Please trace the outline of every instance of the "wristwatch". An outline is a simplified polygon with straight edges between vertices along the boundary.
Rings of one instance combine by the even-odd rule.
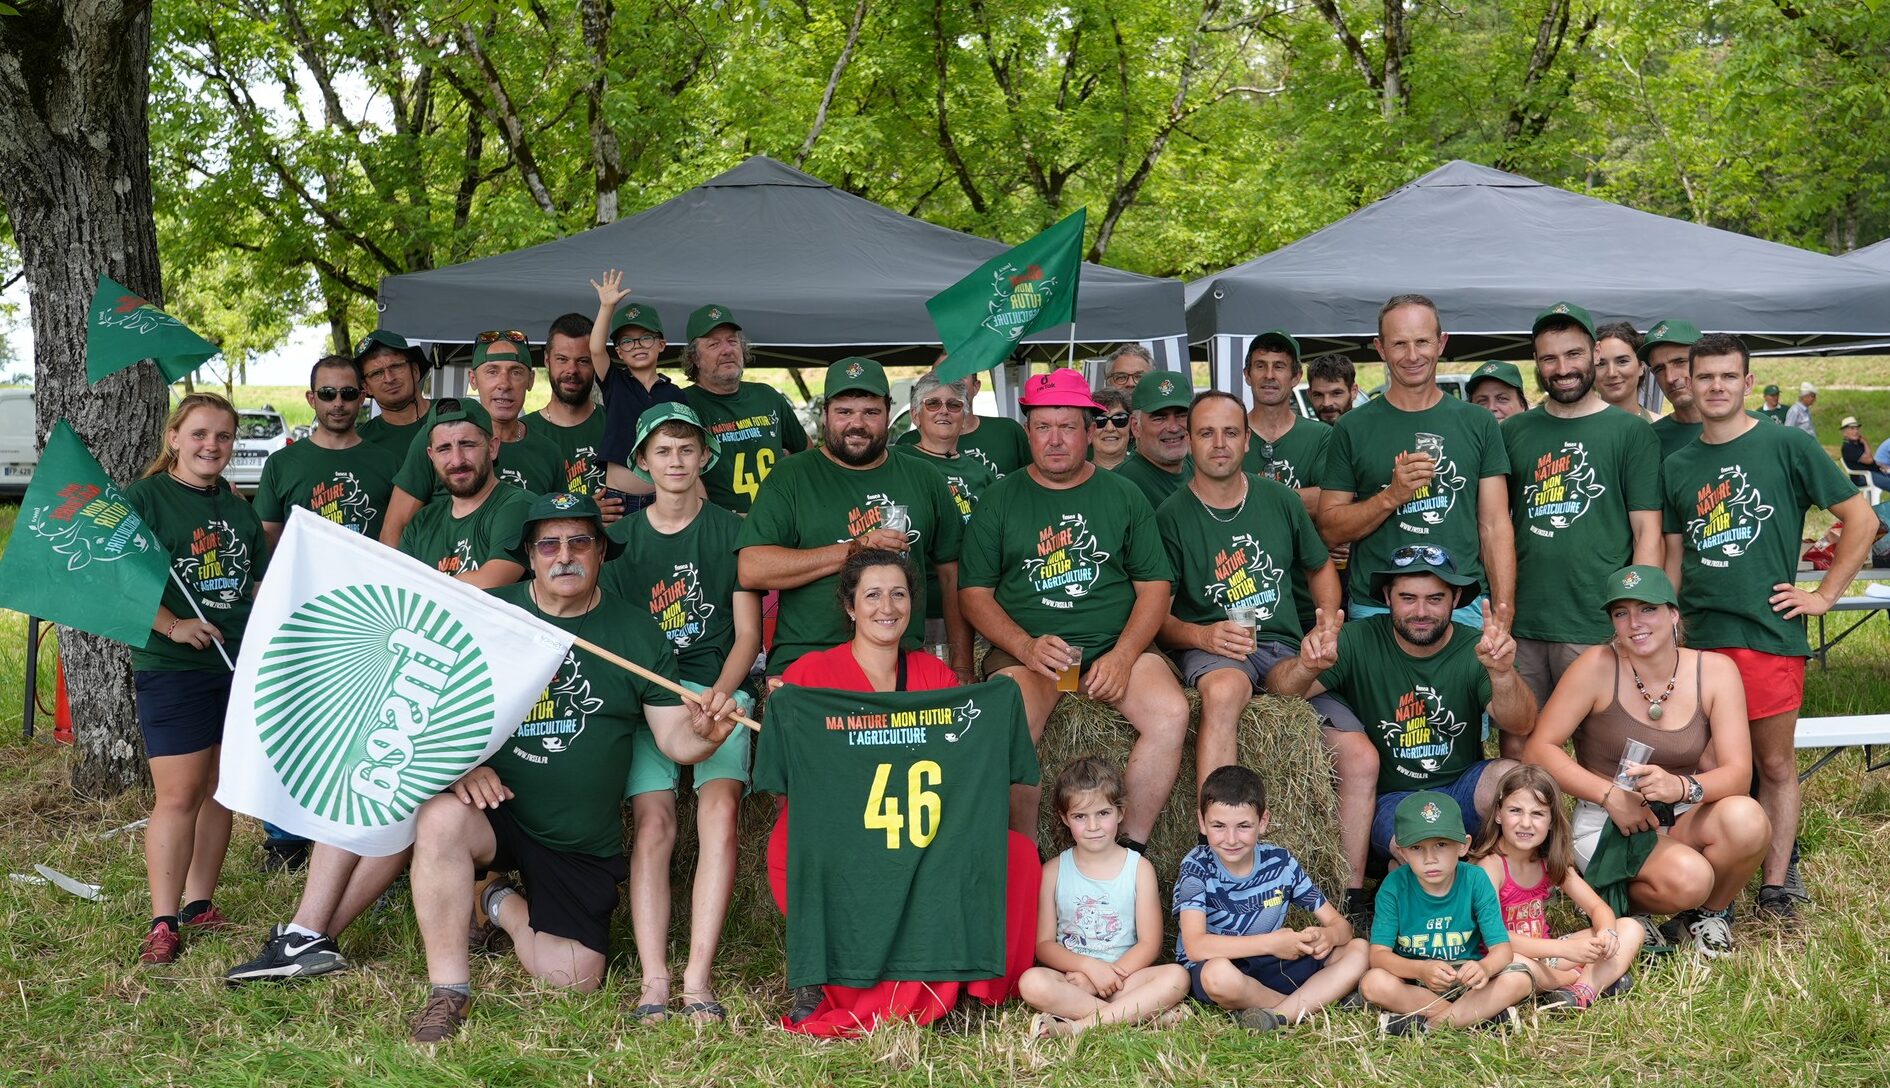
[[[1704,796],[1704,789],[1697,778],[1689,775],[1684,777],[1685,789],[1683,802],[1690,805],[1701,803]]]

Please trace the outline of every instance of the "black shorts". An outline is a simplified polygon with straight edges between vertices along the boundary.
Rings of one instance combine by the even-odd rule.
[[[136,710],[148,758],[194,754],[222,744],[225,717],[234,675],[228,671],[187,670],[183,671],[136,671],[134,677]]]
[[[1283,995],[1290,995],[1307,983],[1316,973],[1327,965],[1326,961],[1307,956],[1292,960],[1283,960],[1276,957],[1264,955],[1231,959],[1232,963],[1244,974],[1270,990]],[[1203,964],[1197,963],[1187,967],[1190,979],[1190,993],[1195,1001],[1207,1004],[1215,1003],[1203,990],[1200,979]]]
[[[529,921],[534,930],[575,941],[608,957],[610,919],[619,902],[619,887],[627,878],[627,867],[622,854],[605,857],[556,850],[541,843],[513,819],[506,805],[483,811],[495,836],[495,857],[484,867],[485,871],[519,872],[530,908]]]

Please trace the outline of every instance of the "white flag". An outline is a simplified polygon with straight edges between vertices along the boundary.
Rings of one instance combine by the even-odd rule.
[[[390,855],[412,845],[417,807],[490,757],[508,739],[552,678],[571,645],[572,636],[472,586],[446,577],[413,559],[296,507],[273,555],[243,637],[226,719],[217,802],[302,836],[367,856]]]

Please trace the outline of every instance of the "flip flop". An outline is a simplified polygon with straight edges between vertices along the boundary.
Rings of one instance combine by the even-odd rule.
[[[717,1001],[712,999],[707,1001],[686,1002],[680,1009],[680,1015],[702,1022],[725,1023],[728,1011]],[[707,1017],[706,1021],[698,1018]]]
[[[633,1010],[632,1015],[633,1021],[641,1025],[656,1024],[666,1021],[670,1015],[665,1004],[650,1003],[636,1006]]]

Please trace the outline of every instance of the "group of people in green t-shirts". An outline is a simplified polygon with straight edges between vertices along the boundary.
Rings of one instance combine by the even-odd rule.
[[[904,556],[914,580],[906,648],[932,650],[961,682],[1002,675],[1017,683],[1033,742],[1065,693],[1113,706],[1136,734],[1120,785],[1119,837],[1140,852],[1175,786],[1196,688],[1196,789],[1240,760],[1238,722],[1258,692],[1310,698],[1334,763],[1348,882],[1337,904],[1349,934],[1374,935],[1368,874],[1408,858],[1412,811],[1443,812],[1448,841],[1494,835],[1519,766],[1542,767],[1575,865],[1637,938],[1729,952],[1731,902],[1763,865],[1758,911],[1787,919],[1809,898],[1796,871],[1798,801],[1792,741],[1808,651],[1799,618],[1827,610],[1862,563],[1867,537],[1844,543],[1818,591],[1795,588],[1798,531],[1811,505],[1856,518],[1863,499],[1811,438],[1744,413],[1752,379],[1745,345],[1667,318],[1636,347],[1692,421],[1661,428],[1597,392],[1597,327],[1577,304],[1548,306],[1532,328],[1540,403],[1506,417],[1441,392],[1435,375],[1448,341],[1435,305],[1419,294],[1387,301],[1374,344],[1390,375],[1384,396],[1308,419],[1291,402],[1303,366],[1296,338],[1272,329],[1248,345],[1245,399],[1122,354],[1132,449],[1111,469],[1091,460],[1103,406],[1074,369],[1030,375],[1021,393],[1023,423],[972,414],[977,382],[926,375],[912,386],[910,433],[889,444],[892,392],[880,363],[846,357],[826,369],[816,448],[783,395],[742,377],[751,349],[733,311],[711,303],[688,316],[682,389],[657,371],[664,325],[610,273],[597,285],[599,313],[554,321],[537,364],[522,332],[480,333],[471,353],[470,396],[423,398],[424,353],[386,329],[312,369],[313,433],[270,458],[253,506],[228,493],[216,455],[224,403],[195,401],[166,428],[167,461],[129,493],[177,556],[206,621],[172,588],[139,664],[139,707],[160,793],[150,841],[154,917],[142,958],[169,963],[189,929],[228,924],[210,903],[230,819],[207,797],[222,714],[213,641],[233,650],[248,597],[291,507],[301,505],[694,687],[698,708],[575,650],[509,747],[423,812],[412,875],[433,986],[413,1035],[434,1042],[456,1032],[470,1001],[465,951],[447,931],[470,922],[475,947],[506,935],[535,976],[584,989],[600,980],[618,886],[628,874],[641,979],[638,1019],[725,1017],[711,987],[715,949],[735,878],[736,808],[749,780],[749,737],[728,725],[758,663],[769,678],[855,634],[835,588],[850,557],[869,550]],[[301,902],[231,982],[316,975],[347,966],[334,939],[409,863],[313,846]],[[682,765],[692,765],[699,847],[688,962],[675,1001],[667,959],[668,875]],[[1011,788],[1011,829],[1036,836],[1038,787]],[[521,413],[542,364],[553,396],[544,410]],[[636,847],[626,868],[619,810],[630,799]],[[1575,986],[1551,956],[1536,989]],[[523,891],[501,878],[471,885],[486,870],[523,873]],[[1501,964],[1446,985],[1481,989]],[[381,412],[356,422],[364,396]]]

